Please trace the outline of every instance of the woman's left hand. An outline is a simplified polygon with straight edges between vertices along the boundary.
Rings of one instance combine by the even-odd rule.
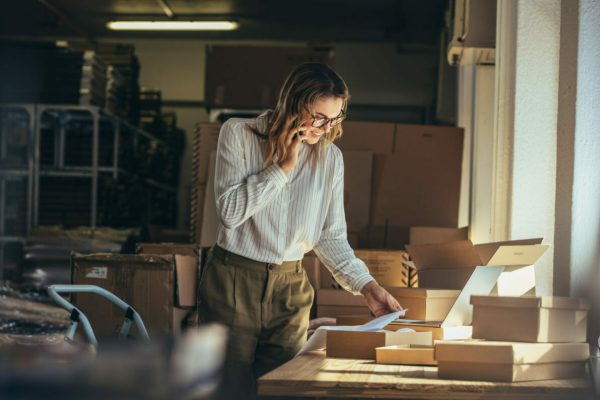
[[[398,301],[386,290],[375,281],[371,281],[365,285],[361,291],[371,312],[377,317],[393,312],[401,310],[402,307]]]

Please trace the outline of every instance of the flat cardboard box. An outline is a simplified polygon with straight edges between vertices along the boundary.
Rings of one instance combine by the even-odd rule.
[[[468,227],[459,228],[439,227],[414,226],[409,229],[409,244],[417,245],[424,244],[444,243],[468,239]]]
[[[165,255],[147,254],[132,255],[104,253],[84,254],[73,253],[71,259],[71,280],[73,284],[87,284],[94,285],[107,289],[135,309],[140,315],[152,339],[171,336],[180,330],[180,325],[188,310],[176,307],[177,284],[175,255],[169,254]],[[98,337],[112,337],[119,331],[124,319],[124,312],[108,301],[96,295],[87,293],[72,294],[73,304],[87,316]],[[196,272],[187,271],[191,276],[182,278],[189,281],[196,278]],[[136,331],[132,326],[132,334]]]
[[[368,151],[374,154],[392,154],[394,148],[395,132],[395,124],[387,122],[373,122],[345,121],[343,124],[343,135],[336,143],[343,152],[350,151]]]
[[[433,321],[442,321],[447,315],[459,294],[460,290],[454,290],[415,288],[384,287],[407,311],[405,317],[411,319],[415,319]]]
[[[371,221],[374,226],[407,228],[411,226],[439,226],[458,227],[459,218],[460,187],[462,171],[463,132],[461,128],[419,125],[396,124],[394,151],[392,155],[375,155],[373,173],[373,196],[371,204]],[[387,246],[403,245],[408,243],[407,236],[402,243],[394,243],[389,238]]]
[[[316,318],[326,317],[335,318],[342,316],[349,315],[361,315],[370,316],[370,309],[366,306],[346,306],[324,305],[316,305]]]
[[[372,168],[373,156],[372,152],[364,151],[343,151],[344,165],[344,205],[346,220],[348,227],[354,231],[366,228],[369,224],[369,214],[364,211],[370,209]]]
[[[438,377],[441,379],[464,380],[486,381],[497,382],[517,382],[579,378],[584,377],[586,372],[586,362],[573,362],[517,365],[507,364],[494,364],[451,362],[438,362]]]
[[[191,229],[192,239],[194,242],[199,244],[201,240],[201,234],[203,215],[204,205],[206,190],[206,184],[199,184],[197,185],[193,185],[191,192],[192,197],[191,214],[191,222],[192,224]]]
[[[437,362],[434,358],[434,346],[414,345],[392,345],[394,346],[380,347],[376,348],[376,363],[379,364],[402,365],[437,365]]]
[[[448,327],[427,325],[420,323],[411,324],[407,323],[401,325],[392,323],[385,327],[385,329],[393,331],[405,328],[413,329],[417,332],[432,332],[432,341],[429,345],[438,340],[461,340],[470,339],[472,336],[472,326],[452,326]],[[340,314],[336,319],[336,324],[338,325],[345,326],[362,325],[372,320],[374,318],[369,315],[364,315],[352,314],[344,315]]]
[[[469,342],[439,342],[435,344],[435,357],[438,362],[438,377],[448,379],[502,381],[509,382],[582,377],[585,372],[585,363],[589,357],[589,345],[585,343],[531,343],[473,341]]]
[[[473,309],[473,337],[478,339],[509,341],[546,343],[573,342],[587,342],[587,320],[589,304],[581,299],[562,297],[528,297],[484,296],[471,296],[471,302]]]
[[[321,62],[333,66],[334,52],[325,46],[314,48],[306,46],[267,46],[245,45],[208,45],[206,49],[206,63],[205,88],[204,98],[211,108],[252,109],[274,108],[282,85],[286,77],[295,66],[307,62]],[[263,62],[269,60],[268,64]]]
[[[201,227],[200,242],[200,247],[211,247],[215,245],[217,240],[217,235],[219,220],[217,214],[214,187],[214,180],[216,157],[216,150],[211,152],[210,156],[208,178],[205,197]]]
[[[370,311],[363,296],[362,295],[356,296],[342,289],[319,289],[316,293],[317,317],[336,317],[341,315],[354,314],[362,314],[369,315]]]
[[[210,156],[213,151],[217,149],[218,139],[221,127],[221,124],[213,123],[198,123],[195,128],[194,168],[193,175],[193,183],[197,185],[206,185],[208,180]]]
[[[430,345],[432,342],[432,336],[430,332],[415,332],[371,331],[339,331],[331,330],[327,332],[327,338],[326,353],[327,357],[362,359],[376,359],[376,354],[375,349],[378,347],[403,344],[409,344]]]
[[[355,295],[345,290],[341,289],[321,289],[317,291],[317,305],[344,306],[352,306],[359,307],[366,306],[366,301],[362,295]]]
[[[381,286],[402,287],[408,287],[409,283],[409,278],[408,269],[403,263],[405,255],[405,251],[387,250],[364,250],[355,250],[355,256],[365,262],[371,274]]]
[[[452,289],[461,289],[470,276],[476,266],[504,266],[505,270],[499,278],[500,285],[496,287],[495,292],[501,295],[523,295],[535,286],[535,278],[532,266],[545,252],[550,246],[541,244],[542,239],[530,239],[490,243],[474,245],[467,240],[433,244],[415,245],[407,245],[406,248],[419,275],[419,286]]]
[[[136,253],[141,254],[171,254],[175,257],[176,277],[176,284],[175,288],[176,292],[175,301],[175,306],[183,308],[191,308],[196,306],[197,291],[199,276],[200,250],[198,246],[193,244],[165,243],[139,243],[136,248]]]

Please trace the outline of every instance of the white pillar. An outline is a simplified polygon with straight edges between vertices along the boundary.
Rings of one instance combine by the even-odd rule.
[[[600,331],[600,72],[600,2],[593,0],[579,0],[578,58],[577,67],[575,128],[574,141],[574,161],[570,260],[571,272],[570,295],[586,297],[592,302],[591,320],[592,324],[591,333],[596,336],[589,339],[593,344]]]
[[[560,0],[542,0],[514,1],[500,0],[498,6],[499,23],[498,28],[499,47],[498,62],[496,125],[497,133],[495,192],[493,196],[497,212],[494,221],[498,226],[495,230],[495,239],[516,239],[536,237],[543,237],[545,243],[554,243],[554,207],[555,203],[557,119],[560,36]],[[536,291],[540,294],[552,294],[553,252],[547,252],[536,265]],[[499,237],[504,234],[508,237]]]

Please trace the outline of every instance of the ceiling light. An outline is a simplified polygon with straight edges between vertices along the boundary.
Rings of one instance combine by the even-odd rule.
[[[233,21],[109,21],[106,26],[112,30],[128,30],[159,31],[215,31],[234,30],[238,28],[238,23]]]

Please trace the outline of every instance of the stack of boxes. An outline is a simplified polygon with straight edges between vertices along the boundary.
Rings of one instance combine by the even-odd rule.
[[[435,358],[439,364],[439,378],[513,382],[552,379],[564,379],[584,376],[586,363],[589,357],[589,346],[586,341],[588,304],[584,300],[562,297],[536,297],[472,296],[471,301],[473,308],[473,341],[461,342],[438,342],[435,347]]]

